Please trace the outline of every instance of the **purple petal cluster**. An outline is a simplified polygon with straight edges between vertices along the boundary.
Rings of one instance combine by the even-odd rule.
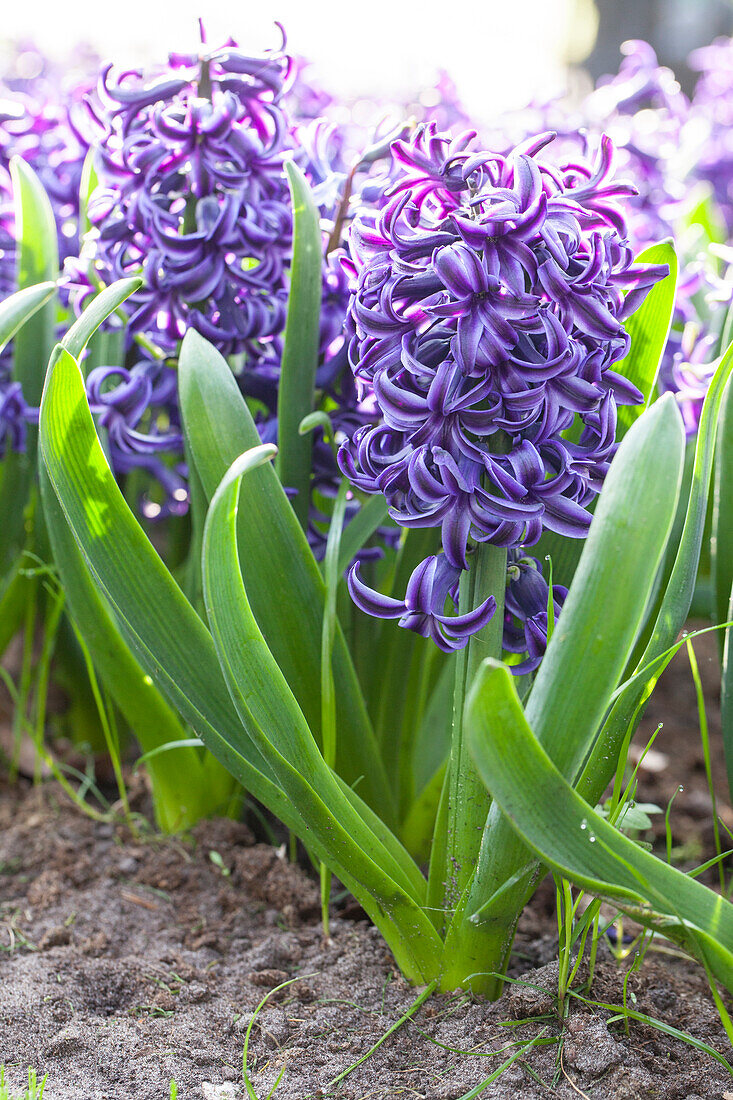
[[[286,276],[292,237],[291,214],[283,163],[291,148],[288,121],[279,103],[289,74],[289,60],[280,49],[262,57],[249,57],[233,43],[195,56],[170,55],[168,68],[152,79],[135,70],[115,74],[110,66],[102,70],[96,98],[88,103],[94,120],[100,184],[90,206],[90,219],[96,231],[86,248],[105,283],[130,274],[142,275],[146,284],[133,299],[130,332],[146,334],[170,353],[190,325],[227,353],[246,353],[250,358],[262,356],[285,324]]]
[[[17,289],[17,254],[16,231],[9,162],[14,155],[20,157],[35,170],[49,197],[56,221],[60,258],[74,255],[78,250],[79,186],[87,148],[70,119],[75,93],[65,94],[60,85],[48,80],[40,70],[37,76],[16,80],[11,77],[0,83],[0,299],[10,295]],[[10,449],[21,452],[25,449],[27,425],[37,421],[38,410],[27,405],[19,383],[11,379],[12,348],[8,346],[0,355],[0,456]]]
[[[102,71],[96,95],[88,99],[100,184],[91,199],[89,215],[93,227],[86,240],[80,264],[68,266],[80,290],[75,303],[79,309],[95,283],[134,274],[143,276],[144,285],[128,304],[128,349],[150,345],[174,361],[186,327],[194,327],[231,359],[242,391],[261,406],[256,418],[264,440],[277,436],[276,410],[292,244],[292,210],[284,163],[290,157],[300,161],[324,216],[334,213],[344,179],[335,129],[320,119],[293,123],[284,100],[291,80],[291,62],[281,47],[259,58],[247,55],[232,41],[217,50],[204,46],[196,56],[171,55],[167,67],[151,78],[138,71],[114,72],[109,66]],[[324,263],[319,384],[324,393],[341,389],[338,374],[348,373],[341,334],[349,300],[348,281],[338,264]],[[155,453],[180,457],[179,436],[156,438]],[[142,464],[141,451],[122,450],[119,464]],[[178,418],[174,388],[167,403],[169,420]],[[332,483],[337,473],[331,457]]]
[[[0,364],[0,459],[9,451],[24,452],[26,445],[27,426],[38,422],[38,410],[27,405],[23,396],[21,384],[11,379],[6,365]]]
[[[188,500],[188,492],[182,470],[164,460],[164,455],[181,450],[182,438],[179,422],[170,422],[170,409],[175,408],[176,372],[164,363],[142,359],[129,370],[122,367],[98,367],[91,372],[87,380],[86,389],[91,410],[106,433],[113,470],[119,476],[139,467],[145,470],[162,486],[164,494],[163,505],[153,501],[143,501],[143,511],[150,518],[163,518],[168,515],[186,513]]]
[[[612,143],[605,137],[593,167],[579,160],[556,169],[538,156],[554,135],[545,133],[505,155],[474,149],[472,131],[451,140],[432,124],[419,129],[411,141],[396,141],[392,154],[403,171],[379,212],[358,217],[350,232],[354,274],[349,355],[354,375],[363,391],[371,393],[380,413],[378,423],[360,427],[340,451],[341,469],[365,493],[384,493],[392,518],[403,527],[439,527],[446,570],[467,570],[472,547],[481,541],[508,548],[536,544],[544,528],[572,537],[584,537],[591,519],[587,507],[600,488],[615,450],[616,405],[642,400],[634,386],[612,369],[629,348],[623,324],[667,267],[634,264],[619,201],[634,190],[612,178]],[[352,582],[353,595],[366,608],[365,591]]]
[[[0,290],[4,290],[9,278],[8,258],[15,246],[8,244],[14,237],[9,170],[11,156],[19,156],[34,169],[49,196],[57,225],[60,260],[77,255],[79,246],[78,232],[80,183],[88,144],[74,124],[73,115],[82,94],[82,88],[67,93],[42,80],[37,82],[27,82],[27,90],[22,91],[0,85],[0,251]],[[15,276],[13,271],[12,284],[15,289]]]
[[[723,215],[729,233],[733,232],[733,39],[721,38],[707,47],[693,51],[689,60],[691,67],[700,72],[692,102],[692,124],[696,148],[695,153],[694,174],[711,185],[719,208]]]

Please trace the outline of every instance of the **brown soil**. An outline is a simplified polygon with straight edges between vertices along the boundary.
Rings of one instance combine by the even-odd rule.
[[[552,890],[543,888],[522,920],[511,974],[522,980],[494,1005],[461,995],[432,997],[362,1065],[336,1085],[328,1084],[371,1048],[411,1005],[417,993],[401,979],[377,932],[365,921],[334,917],[330,942],[324,942],[318,919],[318,893],[313,881],[271,847],[256,842],[246,825],[225,821],[203,822],[188,840],[132,839],[124,827],[95,822],[77,811],[53,784],[37,790],[22,784],[0,787],[0,1058],[11,1086],[20,1089],[28,1064],[49,1075],[44,1100],[168,1100],[170,1078],[176,1078],[180,1100],[231,1100],[243,1096],[242,1053],[246,1028],[259,1001],[276,985],[298,978],[267,1003],[251,1032],[250,1073],[257,1100],[264,1100],[284,1066],[276,1100],[424,1098],[428,1100],[458,1100],[511,1057],[515,1040],[562,1038],[530,1049],[479,1095],[487,1100],[590,1097],[594,1100],[709,1100],[733,1096],[732,1076],[708,1054],[644,1024],[612,1022],[612,1013],[573,1002],[563,1029],[553,1011],[557,945]],[[689,867],[712,853],[712,826],[691,681],[684,656],[668,674],[644,721],[643,735],[666,722],[651,762],[656,771],[643,769],[638,800],[665,803],[683,782],[672,812],[673,844]],[[709,1044],[727,1056],[731,1053],[700,967],[686,960],[653,948],[628,983],[629,1005]],[[604,943],[591,996],[618,1005],[628,962],[618,965]],[[711,702],[709,713],[722,820],[733,826],[733,815],[727,802],[716,706]],[[710,643],[698,646],[709,699],[715,697],[715,652]]]

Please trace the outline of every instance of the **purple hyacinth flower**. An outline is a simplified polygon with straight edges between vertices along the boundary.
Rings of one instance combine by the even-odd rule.
[[[390,515],[402,527],[440,527],[445,568],[456,578],[469,567],[471,548],[482,541],[510,549],[536,543],[545,528],[569,537],[585,537],[590,521],[588,505],[600,489],[615,449],[616,405],[641,402],[640,392],[613,369],[629,349],[623,323],[667,270],[664,265],[634,264],[620,204],[634,189],[612,179],[613,145],[604,137],[594,164],[577,161],[560,172],[541,156],[554,139],[551,133],[532,138],[508,155],[476,150],[471,131],[453,139],[429,125],[393,146],[394,161],[401,168],[379,210],[358,216],[352,229],[353,291],[349,322],[349,360],[360,392],[376,404],[378,421],[362,424],[340,448],[339,463],[357,489],[386,496]],[[384,603],[365,591],[355,572],[351,575],[352,596],[375,614],[399,618],[402,625],[440,638],[442,647],[460,644],[485,621],[481,615],[463,623],[453,639],[438,618],[443,608],[423,598],[413,618],[407,600]],[[575,436],[565,435],[578,417],[580,430]]]

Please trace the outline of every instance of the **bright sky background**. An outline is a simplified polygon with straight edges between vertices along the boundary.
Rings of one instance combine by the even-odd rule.
[[[440,66],[451,74],[468,109],[479,118],[506,107],[521,106],[534,95],[545,96],[563,87],[564,62],[584,57],[594,40],[593,0],[468,0],[462,4],[449,0],[315,0],[261,0],[257,4],[247,0],[173,0],[165,5],[156,0],[75,0],[65,4],[55,0],[4,0],[0,22],[0,39],[30,38],[52,57],[64,61],[84,39],[104,56],[126,67],[163,58],[169,49],[185,49],[197,43],[197,17],[204,13],[209,43],[215,44],[231,34],[247,50],[278,43],[277,18],[287,28],[289,52],[311,58],[324,86],[342,96],[407,94],[431,82]]]

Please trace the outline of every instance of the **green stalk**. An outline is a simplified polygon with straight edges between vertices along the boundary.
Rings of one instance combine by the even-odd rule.
[[[490,593],[496,597],[496,611],[490,622],[483,630],[471,637],[467,646],[459,652],[456,664],[451,750],[446,782],[447,804],[443,821],[439,813],[436,834],[444,829],[444,842],[436,850],[444,852],[443,859],[433,860],[430,871],[431,882],[429,892],[431,899],[442,897],[442,906],[447,916],[455,909],[464,890],[474,873],[490,803],[490,797],[477,772],[465,741],[463,719],[465,700],[478,666],[487,657],[501,658],[504,598],[506,579],[506,550],[484,543],[477,547],[469,570],[462,574],[460,585],[459,614],[465,614],[479,605]]]

